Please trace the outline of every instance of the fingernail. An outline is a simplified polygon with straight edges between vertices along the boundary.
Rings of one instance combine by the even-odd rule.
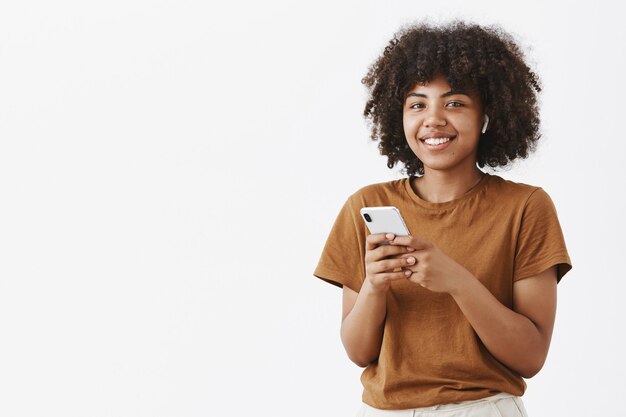
[[[386,233],[386,238],[390,240],[394,239],[395,235],[394,237],[394,234],[388,233],[387,235]]]
[[[415,258],[411,257],[408,257],[407,260],[408,263],[413,264],[415,262]]]
[[[410,252],[416,251],[415,250],[415,249],[411,247],[407,247],[407,251]]]
[[[413,271],[408,270],[406,271],[405,272],[405,276],[410,276],[412,272]]]

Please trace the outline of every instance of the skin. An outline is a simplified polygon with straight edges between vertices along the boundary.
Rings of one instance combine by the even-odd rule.
[[[386,295],[391,281],[404,279],[435,292],[451,295],[485,346],[496,359],[526,378],[530,378],[538,373],[546,359],[552,335],[556,311],[557,267],[552,267],[535,276],[516,281],[513,285],[513,309],[503,305],[475,276],[432,243],[418,236],[396,236],[389,234],[372,234],[367,237],[365,258],[366,276],[359,294],[344,285],[341,338],[349,358],[363,368],[377,358],[381,348],[386,310]],[[451,89],[445,78],[438,76],[426,84],[414,86],[407,94],[403,111],[403,122],[407,141],[412,150],[424,163],[424,175],[412,184],[419,196],[430,202],[444,202],[459,198],[479,181],[483,174],[476,166],[476,152],[484,115],[484,109],[477,94],[468,93],[448,95]],[[457,136],[444,150],[433,151],[419,139],[433,130]],[[391,245],[379,245],[386,240]]]

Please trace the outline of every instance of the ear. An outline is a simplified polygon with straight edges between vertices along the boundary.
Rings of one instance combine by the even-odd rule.
[[[489,121],[489,117],[486,113],[484,119],[485,120],[482,128],[481,131],[484,134],[486,132]]]

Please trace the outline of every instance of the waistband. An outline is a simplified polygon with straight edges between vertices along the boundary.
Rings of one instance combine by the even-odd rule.
[[[495,401],[505,398],[516,397],[516,396],[509,393],[502,392],[495,395],[476,400],[472,400],[450,403],[410,409],[398,410],[385,410],[377,409],[366,404],[363,405],[368,409],[376,411],[376,416],[387,416],[391,417],[412,416],[417,412],[428,411],[451,411],[461,409],[468,407]]]

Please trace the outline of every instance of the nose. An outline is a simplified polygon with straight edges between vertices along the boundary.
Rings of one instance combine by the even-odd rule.
[[[446,126],[447,122],[445,118],[437,107],[432,106],[426,115],[424,122],[424,127],[442,126]]]

